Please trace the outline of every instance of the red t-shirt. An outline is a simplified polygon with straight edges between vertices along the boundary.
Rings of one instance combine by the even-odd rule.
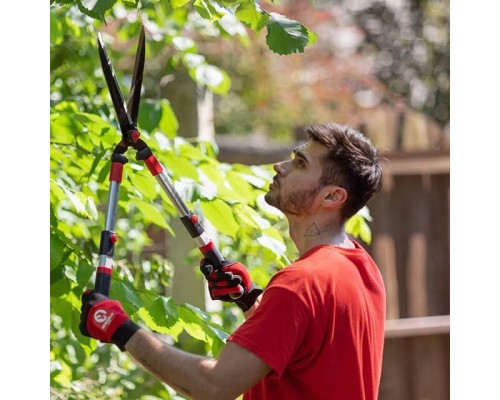
[[[385,304],[385,290],[379,270],[369,255],[358,243],[355,249],[347,249],[329,245],[319,245],[306,252],[299,260],[275,274],[266,289],[261,302],[255,311],[228,339],[251,351],[269,365],[274,370],[243,395],[245,400],[292,400],[296,399],[361,400],[377,400],[381,373],[384,338]]]

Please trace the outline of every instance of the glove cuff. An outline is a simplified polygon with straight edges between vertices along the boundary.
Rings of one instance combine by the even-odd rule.
[[[257,299],[263,291],[263,290],[259,288],[252,283],[252,285],[250,291],[235,301],[236,305],[245,312],[246,311],[252,307]]]
[[[128,341],[137,330],[141,327],[129,319],[121,325],[118,328],[113,335],[111,339],[112,343],[118,346],[121,351],[125,351],[125,346]]]

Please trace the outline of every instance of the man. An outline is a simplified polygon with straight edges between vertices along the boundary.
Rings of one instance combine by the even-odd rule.
[[[382,174],[377,151],[366,137],[349,127],[336,124],[308,126],[309,141],[295,149],[292,159],[274,164],[275,174],[265,201],[281,210],[288,219],[290,235],[298,250],[299,259],[276,273],[261,296],[256,300],[244,301],[253,284],[243,265],[235,261],[227,262],[222,272],[214,271],[205,259],[200,266],[208,281],[212,298],[230,302],[241,286],[245,288],[243,299],[236,302],[245,311],[246,321],[229,337],[217,360],[190,354],[167,345],[131,321],[117,302],[92,291],[83,294],[81,330],[83,334],[117,345],[163,381],[187,397],[197,399],[234,399],[244,393],[244,399],[308,399],[377,400],[382,362],[385,313],[385,290],[378,268],[363,248],[347,236],[344,229],[345,222],[366,204],[381,188]]]

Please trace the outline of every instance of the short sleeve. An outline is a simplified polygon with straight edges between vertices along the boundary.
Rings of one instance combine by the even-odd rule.
[[[274,370],[279,378],[293,358],[301,344],[309,327],[310,317],[305,305],[295,293],[281,287],[274,287],[266,290],[260,304],[252,315],[229,337],[228,341],[234,342],[250,351],[260,358]]]

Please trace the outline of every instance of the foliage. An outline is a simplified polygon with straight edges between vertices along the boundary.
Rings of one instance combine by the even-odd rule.
[[[278,54],[290,54],[296,52],[303,52],[305,47],[315,42],[316,36],[306,27],[297,21],[289,19],[285,16],[268,12],[253,0],[220,1],[212,0],[195,0],[192,5],[198,16],[208,21],[225,33],[231,35],[236,32],[243,33],[240,23],[259,33],[265,27],[267,31],[266,39],[270,50]],[[112,15],[118,7],[117,0],[110,0],[93,2],[93,8],[87,8],[82,0],[53,0],[52,4],[66,7],[76,5],[81,13],[89,17],[105,22],[106,15]],[[143,10],[147,15],[152,16],[148,11],[161,11],[164,16],[181,8],[191,8],[188,0],[157,1],[153,0],[142,2],[135,0],[123,0],[123,5],[129,9]]]
[[[176,398],[177,394],[132,362],[130,358],[112,346],[101,344],[79,333],[81,294],[87,288],[93,286],[109,188],[110,154],[121,137],[98,59],[95,38],[95,29],[103,30],[105,40],[120,44],[121,61],[126,67],[115,68],[122,86],[128,82],[129,61],[133,58],[138,31],[137,14],[131,10],[140,8],[142,19],[148,30],[147,58],[153,64],[162,62],[164,47],[170,48],[168,68],[186,68],[193,80],[220,95],[228,93],[231,80],[225,71],[207,62],[196,46],[196,36],[209,37],[217,27],[217,41],[222,36],[244,36],[241,30],[231,30],[229,21],[240,22],[257,32],[267,26],[270,50],[283,54],[300,51],[313,40],[313,34],[298,22],[268,14],[252,1],[221,2],[197,0],[192,4],[182,0],[166,2],[100,1],[91,6],[85,1],[60,0],[51,6],[50,205],[50,239],[51,397],[81,399],[163,399]],[[220,250],[227,258],[238,259],[248,266],[253,279],[261,286],[266,285],[272,273],[288,264],[294,250],[284,232],[286,226],[281,214],[262,200],[272,176],[272,167],[221,163],[217,161],[217,149],[212,143],[196,140],[190,141],[177,135],[179,124],[169,102],[163,99],[144,98],[141,103],[138,125],[143,138],[165,168],[177,191],[189,207],[200,212],[204,219],[217,228],[220,236]],[[164,229],[176,236],[169,223],[179,216],[168,198],[141,162],[129,154],[120,189],[115,230],[120,239],[115,247],[111,296],[121,301],[127,313],[136,321],[176,347],[179,335],[186,334],[203,343],[206,355],[217,356],[231,328],[242,319],[235,308],[226,306],[221,320],[189,304],[176,304],[166,293],[176,266],[160,256],[143,256],[142,250],[153,242],[148,233],[150,228]],[[117,46],[110,46],[109,51],[112,60],[118,55]],[[101,22],[109,16],[107,27]]]
[[[396,9],[384,2],[369,2],[363,7],[351,11],[354,19],[363,30],[366,38],[360,46],[360,51],[369,55],[375,54],[377,75],[395,92],[405,96],[413,107],[424,112],[444,126],[449,123],[450,97],[450,16],[449,1],[415,0],[407,0],[401,8]],[[347,9],[350,6],[345,1]]]
[[[364,111],[387,105],[394,109],[402,105],[409,109],[421,112],[444,128],[449,124],[450,74],[449,32],[450,22],[448,1],[408,0],[393,2],[374,0],[351,1],[347,0],[297,0],[276,2],[273,7],[273,12],[286,14],[290,18],[298,18],[321,34],[316,43],[305,50],[306,56],[298,55],[282,57],[266,51],[267,44],[256,35],[249,34],[251,45],[246,48],[230,43],[214,49],[206,58],[220,66],[231,75],[233,83],[230,96],[216,98],[216,131],[221,134],[239,134],[254,135],[258,133],[267,138],[290,143],[290,131],[299,126],[320,121],[333,121],[355,124]]]

